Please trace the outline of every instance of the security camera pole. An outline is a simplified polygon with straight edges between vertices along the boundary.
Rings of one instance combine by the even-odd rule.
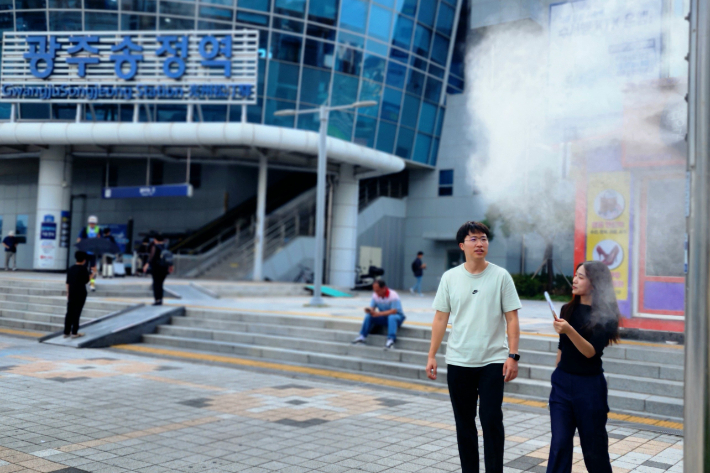
[[[374,101],[363,101],[341,106],[322,106],[316,109],[294,110],[290,109],[275,112],[273,116],[289,116],[318,113],[320,117],[320,126],[318,146],[317,179],[316,216],[314,270],[314,289],[313,296],[310,302],[309,306],[324,306],[321,294],[321,288],[323,279],[324,257],[325,202],[326,188],[327,150],[327,139],[328,117],[330,111],[353,109],[374,106],[378,103]]]

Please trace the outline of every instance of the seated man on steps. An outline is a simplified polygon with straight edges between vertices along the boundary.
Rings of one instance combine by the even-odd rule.
[[[394,348],[397,330],[401,326],[405,319],[400,298],[396,292],[388,288],[384,280],[378,280],[373,283],[373,296],[369,307],[365,308],[366,316],[364,320],[360,334],[352,343],[355,344],[364,344],[368,335],[373,327],[379,325],[388,327],[388,338],[385,345],[385,349],[389,349]]]

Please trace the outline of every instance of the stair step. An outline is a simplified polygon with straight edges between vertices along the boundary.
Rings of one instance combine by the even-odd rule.
[[[0,317],[0,327],[32,330],[42,332],[53,332],[63,330],[64,326],[63,321],[60,323],[45,322],[23,319],[16,319]]]
[[[43,323],[64,323],[65,314],[52,314],[36,312],[10,310],[0,309],[0,325],[2,325],[2,321],[6,319],[22,320],[33,321]],[[81,322],[87,322],[96,318],[95,316],[87,316],[82,312]],[[105,315],[103,312],[99,315]]]

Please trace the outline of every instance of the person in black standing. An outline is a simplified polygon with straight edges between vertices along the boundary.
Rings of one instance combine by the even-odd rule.
[[[17,239],[15,235],[14,231],[10,231],[7,236],[3,239],[2,243],[4,247],[5,251],[5,271],[9,271],[10,261],[11,259],[13,263],[13,271],[17,271],[16,251],[17,253]]]
[[[418,291],[419,296],[423,296],[421,286],[423,275],[423,270],[426,269],[426,264],[422,262],[422,258],[424,254],[422,251],[418,251],[416,259],[412,263],[411,268],[416,281],[414,286],[410,288],[410,292],[413,294]]]
[[[90,275],[87,266],[88,254],[82,250],[75,253],[76,264],[68,269],[66,281],[68,298],[67,307],[67,312],[65,317],[64,338],[70,337],[75,338],[85,335],[78,332],[80,318],[87,296],[87,291],[86,286],[90,281]]]
[[[607,266],[599,261],[586,261],[577,267],[573,283],[573,300],[561,308],[561,318],[555,317],[554,328],[560,335],[557,358],[557,367],[551,378],[552,389],[549,400],[552,436],[547,473],[568,473],[572,472],[574,433],[578,431],[584,460],[587,470],[596,473],[612,473],[608,448],[608,438],[606,426],[609,409],[607,401],[608,391],[602,367],[602,355],[605,347],[619,341],[619,320],[620,314],[613,286],[612,276]]]
[[[172,253],[167,249],[165,240],[162,234],[157,234],[154,238],[154,244],[152,245],[148,261],[144,266],[144,273],[150,267],[153,283],[153,289],[155,301],[153,305],[162,305],[163,299],[163,284],[168,275],[173,272],[174,268],[172,258]]]

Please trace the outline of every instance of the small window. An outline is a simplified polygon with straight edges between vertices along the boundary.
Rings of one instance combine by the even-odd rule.
[[[18,243],[26,243],[27,235],[28,231],[29,215],[16,215],[15,235]]]
[[[151,167],[150,174],[150,185],[162,185],[164,181],[164,162],[157,160],[152,160],[150,163]]]
[[[440,170],[439,175],[439,185],[438,196],[452,196],[453,194],[454,170]]]
[[[202,165],[199,163],[190,163],[190,183],[194,189],[199,189],[201,185],[202,175]]]

